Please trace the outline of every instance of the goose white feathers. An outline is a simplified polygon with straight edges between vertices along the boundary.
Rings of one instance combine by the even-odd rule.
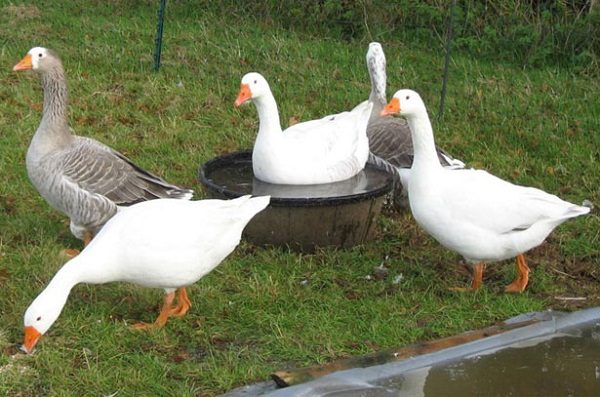
[[[359,173],[364,167],[369,155],[369,147],[366,129],[372,106],[369,102],[351,111],[326,116],[321,119],[296,124],[282,131],[276,102],[268,83],[262,75],[253,72],[245,75],[242,79],[240,91],[235,103],[236,107],[251,99],[256,104],[259,118],[259,128],[253,150],[252,162],[255,176],[262,181],[278,184],[300,185],[330,183],[347,179]]]
[[[392,173],[398,172],[402,186],[404,190],[395,190],[395,201],[401,200],[400,195],[406,196],[406,188],[410,174],[410,170],[413,160],[413,147],[410,128],[406,120],[400,118],[384,117],[380,115],[387,102],[386,95],[386,58],[381,44],[373,41],[369,46],[366,57],[366,61],[371,83],[371,92],[368,101],[373,103],[372,111],[367,129],[367,134],[369,141],[370,153],[369,162]],[[465,165],[461,160],[455,159],[443,150],[436,147],[437,155],[441,165],[450,169],[463,169]]]
[[[383,115],[398,113],[407,119],[411,130],[414,149],[414,158],[408,189],[410,207],[417,223],[444,246],[459,253],[470,263],[475,265],[472,288],[479,288],[485,262],[497,261],[517,257],[517,279],[506,288],[507,292],[522,292],[527,285],[529,270],[522,253],[541,244],[554,228],[568,219],[589,213],[590,208],[570,203],[539,189],[512,184],[481,170],[470,169],[451,171],[441,166],[437,159],[432,128],[424,103],[416,92],[409,90],[399,90],[382,112]]]
[[[162,198],[190,199],[193,192],[171,184],[137,166],[124,156],[101,143],[92,139],[73,135],[68,125],[68,102],[67,87],[62,63],[55,52],[45,48],[35,47],[12,69],[15,71],[32,70],[40,74],[44,95],[43,113],[41,121],[27,152],[26,163],[29,178],[44,199],[54,208],[66,214],[71,220],[70,229],[75,236],[87,243],[91,238],[118,210],[120,206],[127,206],[141,201]]]
[[[242,232],[249,221],[269,204],[270,196],[253,197],[244,196],[233,200],[212,200],[190,201],[171,199],[162,199],[143,202],[124,209],[111,218],[84,250],[64,265],[26,311],[24,317],[25,333],[23,350],[30,353],[38,340],[56,320],[61,312],[72,288],[79,283],[97,284],[118,281],[129,282],[143,286],[164,289],[166,294],[162,309],[156,321],[152,325],[138,324],[137,328],[162,327],[170,316],[183,316],[191,306],[184,287],[193,284],[216,267],[239,244]],[[178,304],[173,305],[176,289],[178,294]]]

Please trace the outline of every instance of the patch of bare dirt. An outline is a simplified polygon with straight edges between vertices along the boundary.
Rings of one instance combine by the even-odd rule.
[[[556,283],[560,285],[562,292],[544,296],[551,302],[550,307],[557,310],[573,310],[586,307],[600,306],[600,257],[594,255],[579,257],[566,257],[561,254],[557,244],[553,244],[551,240],[528,252],[532,262],[543,263],[546,268],[553,276]]]
[[[20,20],[38,18],[41,14],[39,8],[33,5],[15,5],[11,4],[3,7],[3,12],[12,19],[16,19]]]

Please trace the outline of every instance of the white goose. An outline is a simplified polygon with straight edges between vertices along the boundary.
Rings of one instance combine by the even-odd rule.
[[[239,243],[243,229],[252,218],[269,204],[270,196],[254,197],[244,196],[233,200],[213,200],[187,201],[172,199],[161,199],[139,203],[121,211],[108,221],[98,234],[82,252],[63,266],[25,312],[24,318],[25,332],[23,348],[24,352],[31,352],[39,339],[57,319],[63,308],[71,290],[78,283],[98,284],[119,281],[129,282],[148,287],[163,288],[166,294],[160,314],[153,324],[136,323],[135,328],[163,327],[170,316],[183,316],[191,306],[184,287],[193,284],[216,267]],[[178,303],[173,305],[176,290],[178,294]]]
[[[398,172],[403,189],[394,191],[395,201],[399,202],[403,196],[406,201],[406,188],[410,174],[410,170],[413,160],[413,147],[409,125],[403,118],[382,117],[380,114],[387,102],[386,95],[386,58],[381,44],[373,41],[369,46],[366,57],[366,61],[371,81],[371,92],[368,100],[374,104],[367,129],[367,135],[369,140],[370,154],[368,162],[391,172]],[[442,149],[436,147],[437,156],[442,166],[451,169],[462,169],[465,165],[462,161],[453,158]]]
[[[590,208],[573,204],[538,189],[511,184],[482,170],[470,169],[451,171],[441,166],[437,157],[432,129],[425,105],[417,93],[410,90],[398,90],[381,115],[400,114],[406,118],[410,126],[415,155],[408,187],[410,208],[417,223],[445,247],[459,253],[474,266],[473,290],[481,285],[485,262],[498,261],[516,257],[517,278],[505,288],[507,292],[522,292],[527,285],[529,271],[523,253],[541,244],[554,228],[568,219],[589,213]]]
[[[372,105],[368,103],[352,111],[327,116],[321,119],[296,124],[282,131],[276,102],[268,84],[263,76],[255,72],[246,74],[242,79],[241,88],[234,105],[239,106],[250,99],[255,103],[259,117],[259,131],[254,145],[252,158],[254,175],[259,179],[268,183],[300,185],[329,183],[351,178],[363,169],[369,154],[368,140],[366,134],[366,129]]]
[[[27,169],[30,180],[45,200],[54,208],[68,215],[71,221],[69,230],[86,245],[104,224],[109,219],[116,213],[121,206],[127,206],[141,201],[159,198],[175,198],[189,200],[192,196],[192,190],[180,188],[140,168],[124,156],[94,139],[73,135],[68,124],[68,96],[64,69],[59,57],[54,51],[40,47],[35,47],[12,69],[15,71],[32,70],[40,75],[44,94],[44,101],[42,119],[29,147],[26,158]]]

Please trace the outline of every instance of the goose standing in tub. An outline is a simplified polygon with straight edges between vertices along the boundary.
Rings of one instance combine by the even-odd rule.
[[[384,117],[379,115],[387,103],[386,92],[386,58],[381,44],[377,42],[371,42],[366,57],[366,61],[371,83],[371,92],[368,101],[372,102],[373,106],[367,129],[367,134],[369,141],[370,154],[368,162],[393,174],[397,172],[402,186],[396,186],[394,193],[394,202],[400,205],[407,200],[406,195],[407,186],[414,155],[410,128],[406,120],[400,118]],[[437,156],[441,165],[449,169],[462,169],[466,165],[461,161],[453,158],[447,153],[438,147],[436,147]]]
[[[473,266],[474,274],[471,289],[480,288],[486,262],[498,261],[516,257],[517,278],[504,289],[508,292],[522,292],[528,284],[529,269],[523,254],[542,243],[555,227],[567,220],[591,212],[589,207],[572,204],[539,189],[511,184],[482,170],[468,169],[452,171],[441,166],[436,151],[433,132],[426,108],[420,96],[414,90],[398,90],[381,115],[400,114],[406,118],[410,127],[414,149],[414,160],[408,185],[408,194],[411,211],[417,223],[445,247],[459,253]]]
[[[298,185],[331,183],[351,178],[360,172],[364,167],[369,155],[369,146],[366,130],[372,106],[369,102],[348,112],[326,116],[321,119],[295,124],[282,131],[276,102],[265,78],[258,73],[252,72],[243,76],[240,91],[234,105],[238,107],[250,99],[255,103],[259,117],[259,128],[253,150],[252,159],[254,175],[259,179],[268,183]]]
[[[190,200],[194,191],[175,186],[137,166],[123,155],[103,144],[90,138],[73,135],[68,124],[68,97],[64,69],[60,59],[54,51],[40,47],[35,47],[12,69],[15,71],[32,70],[40,74],[44,96],[42,120],[27,150],[26,163],[29,178],[44,199],[54,208],[70,217],[70,231],[87,245],[91,239],[110,218],[116,214],[120,206],[127,206],[142,201],[160,198],[172,198]]]
[[[56,274],[45,289],[38,295],[25,312],[24,319],[24,341],[22,349],[27,353],[31,352],[39,339],[58,318],[73,287],[80,283],[98,284],[119,281],[132,283],[147,287],[165,289],[164,301],[159,315],[154,323],[138,323],[133,326],[138,329],[159,328],[165,325],[169,317],[180,317],[186,314],[191,305],[185,288],[196,282],[211,271],[233,251],[240,242],[242,231],[251,219],[269,204],[270,196],[251,197],[247,195],[231,200],[211,200],[189,201],[170,199],[152,200],[136,204],[118,213],[108,221],[98,234],[80,254],[66,263]]]

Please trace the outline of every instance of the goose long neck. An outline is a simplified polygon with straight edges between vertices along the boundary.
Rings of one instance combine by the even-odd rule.
[[[41,124],[46,127],[46,130],[65,132],[69,132],[67,121],[68,98],[67,87],[63,69],[59,67],[57,67],[43,73],[41,77],[42,86],[44,94],[43,114]]]
[[[62,310],[73,287],[80,282],[81,273],[82,269],[77,269],[78,262],[75,258],[68,262],[57,272],[48,285],[36,299],[36,301],[43,301],[52,302],[58,310],[57,316]]]
[[[441,168],[441,165],[438,159],[435,144],[431,123],[429,118],[425,109],[418,114],[412,115],[407,118],[411,132],[413,145],[414,155],[413,168],[423,168],[432,169]]]
[[[272,94],[268,93],[254,99],[258,114],[260,123],[259,130],[259,134],[265,134],[280,133],[282,132],[278,109],[276,102]]]
[[[376,67],[370,70],[371,88],[371,92],[368,100],[374,104],[372,114],[376,113],[378,115],[386,104],[387,101],[386,96],[386,76],[385,65],[379,65],[379,67]]]
[[[66,263],[55,275],[46,289],[64,290],[67,294],[77,284],[83,281],[82,279],[85,273],[86,266],[76,257]]]

